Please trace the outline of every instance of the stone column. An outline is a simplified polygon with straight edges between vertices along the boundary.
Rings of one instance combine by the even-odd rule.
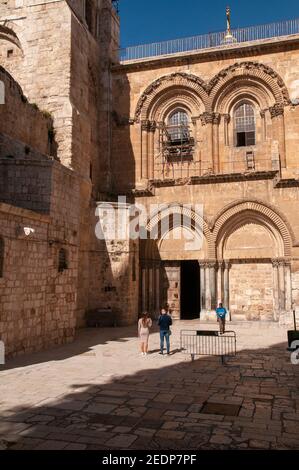
[[[261,110],[260,113],[261,118],[262,136],[262,140],[265,141],[266,141],[267,137],[266,116],[266,110]]]
[[[193,128],[193,132],[195,144],[194,157],[195,166],[196,170],[196,175],[200,175],[201,173],[201,166],[200,149],[199,145],[198,126],[199,128],[197,121],[198,121],[198,117],[192,117],[191,120],[192,120]]]
[[[148,294],[147,275],[147,268],[143,267],[142,270],[142,308],[142,312],[146,312],[148,309]]]
[[[216,293],[216,284],[217,286],[216,277],[216,261],[211,261],[208,263],[209,271],[210,288],[211,304],[211,310],[217,309],[216,308],[217,304]]]
[[[160,311],[161,306],[160,303],[160,266],[158,265],[156,265],[155,270],[155,282],[156,286],[155,299],[155,312],[157,315]]]
[[[286,149],[285,134],[284,111],[284,106],[278,103],[273,106],[269,108],[270,113],[272,120],[274,129],[273,135],[276,135],[279,142],[279,146],[280,160],[281,168],[286,168]]]
[[[210,272],[209,265],[207,262],[205,265],[205,307],[206,311],[212,310],[212,302],[211,291],[210,276]]]
[[[279,264],[278,260],[274,259],[273,261],[272,259],[273,271],[273,287],[274,293],[273,291],[274,297],[274,321],[278,321],[279,311],[280,307],[279,300],[279,272],[278,267],[279,269]]]
[[[204,312],[206,309],[206,263],[199,261],[200,269],[200,298],[201,308],[201,312]]]
[[[223,115],[224,121],[224,134],[225,146],[229,146],[230,145],[229,138],[229,128],[230,118],[231,120],[230,114],[225,114]]]
[[[290,261],[286,261],[285,266],[285,309],[290,312],[292,309],[292,289],[291,270],[291,263]]]
[[[223,271],[224,265],[223,261],[219,261],[221,262],[218,262],[218,268],[217,287],[217,303],[219,302],[223,303],[224,299],[224,292],[223,287],[224,289],[223,282]]]
[[[150,121],[149,124],[149,150],[148,171],[148,175],[149,179],[154,179],[154,154],[155,140],[156,122],[154,121]]]
[[[203,166],[202,170],[203,174],[212,172],[212,174],[214,170],[213,161],[213,120],[214,118],[213,113],[205,112],[200,116],[202,124],[202,125],[206,127],[207,150],[206,157],[205,161],[204,161],[202,166]]]
[[[285,309],[285,262],[284,260],[280,260],[278,261],[279,281],[279,309],[280,311],[284,311]]]
[[[149,266],[148,269],[148,309],[149,313],[152,313],[153,312],[154,304],[154,270],[152,266]]]
[[[141,122],[141,179],[148,179],[148,134],[150,122],[147,120],[145,120]]]
[[[215,173],[219,173],[220,169],[219,150],[219,128],[221,117],[222,116],[218,113],[213,113],[213,165],[213,169]]]
[[[228,261],[225,261],[224,263],[224,267],[223,286],[223,304],[226,309],[229,310],[230,307],[229,302],[229,272],[231,265],[232,264]]]

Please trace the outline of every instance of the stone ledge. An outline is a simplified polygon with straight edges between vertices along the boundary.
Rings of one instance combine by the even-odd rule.
[[[28,209],[26,209],[15,206],[1,202],[0,203],[0,212],[17,216],[18,217],[23,217],[28,218],[34,220],[36,220],[49,224],[51,220],[50,216],[46,214],[37,213]]]

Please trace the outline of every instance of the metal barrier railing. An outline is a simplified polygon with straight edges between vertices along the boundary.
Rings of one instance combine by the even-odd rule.
[[[225,41],[226,31],[212,33],[179,39],[127,47],[119,50],[119,59],[121,62],[140,59],[144,58],[155,57],[217,47],[227,47],[228,44]],[[278,37],[299,34],[299,19],[293,19],[274,23],[252,26],[244,28],[233,29],[231,32],[236,44],[240,43],[273,38]]]
[[[217,356],[221,358],[223,365],[225,361],[225,357],[232,356],[236,356],[236,333],[233,331],[228,331],[221,335],[219,331],[201,330],[181,330],[180,335],[180,348],[182,353],[190,354],[192,361],[194,360],[195,356]]]

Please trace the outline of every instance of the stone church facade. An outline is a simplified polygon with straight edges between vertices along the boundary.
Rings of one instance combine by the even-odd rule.
[[[168,304],[176,319],[200,318],[211,319],[217,302],[222,301],[229,310],[231,320],[284,322],[299,302],[299,173],[298,156],[299,134],[299,33],[159,56],[119,60],[119,18],[111,0],[87,1],[9,0],[0,3],[0,78],[5,90],[5,104],[0,106],[0,338],[5,342],[8,355],[33,351],[73,339],[76,328],[84,326],[86,311],[110,307],[116,314],[118,325],[134,324],[141,310],[156,315],[162,305]],[[129,207],[143,205],[149,215],[144,227],[148,239],[98,239],[95,234],[97,207],[108,201],[119,216],[129,219]],[[174,235],[180,228],[200,237],[203,244],[196,249],[187,249],[183,239]],[[172,206],[168,231],[160,229]],[[118,196],[126,196],[126,203],[117,204]],[[203,213],[195,211],[199,204]]]

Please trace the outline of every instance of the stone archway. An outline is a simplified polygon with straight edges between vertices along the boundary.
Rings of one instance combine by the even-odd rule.
[[[146,228],[148,235],[147,239],[142,241],[140,253],[141,275],[141,309],[156,315],[163,304],[169,304],[174,318],[181,318],[181,279],[183,268],[195,267],[194,263],[197,263],[198,270],[194,269],[193,272],[197,272],[197,278],[194,282],[200,299],[200,287],[201,281],[199,264],[208,254],[211,234],[206,221],[191,207],[185,207],[179,204],[173,204],[162,208],[152,215],[148,221]]]
[[[233,205],[222,213],[216,221],[213,228],[217,259],[219,260],[218,269],[218,298],[229,308],[232,319],[253,320],[277,320],[282,312],[291,310],[292,303],[290,262],[289,261],[292,238],[285,221],[275,212],[270,208],[253,200]]]

